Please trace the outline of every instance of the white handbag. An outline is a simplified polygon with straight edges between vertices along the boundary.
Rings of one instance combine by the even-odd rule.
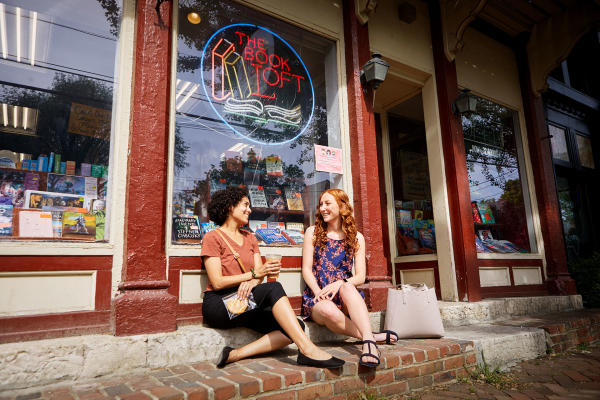
[[[387,308],[385,318],[385,329],[395,331],[400,339],[405,338],[439,338],[444,336],[444,329],[434,288],[429,288],[424,284],[403,284],[398,286],[398,289],[388,289]]]

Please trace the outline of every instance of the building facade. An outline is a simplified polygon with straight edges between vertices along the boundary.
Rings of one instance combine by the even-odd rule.
[[[513,8],[500,1],[308,1],[304,2],[263,0],[202,2],[190,0],[59,1],[52,4],[3,0],[0,5],[2,123],[0,129],[2,195],[0,199],[0,340],[6,342],[91,333],[135,334],[176,330],[177,325],[201,322],[202,293],[207,279],[199,257],[203,232],[214,228],[205,211],[212,192],[231,185],[248,187],[253,210],[249,228],[262,236],[261,253],[281,253],[284,267],[279,279],[299,312],[303,285],[300,271],[302,231],[312,224],[320,193],[326,188],[343,188],[353,201],[357,222],[367,241],[366,299],[371,311],[385,310],[388,288],[401,283],[426,282],[446,301],[476,301],[491,297],[577,293],[567,268],[567,252],[598,249],[595,207],[598,157],[598,88],[591,77],[582,87],[576,79],[595,70],[590,67],[574,79],[563,72],[581,52],[575,44],[598,48],[599,5],[591,1],[514,2]],[[385,79],[376,89],[361,76],[376,52],[390,66]],[[271,243],[278,229],[285,232],[283,244]]]

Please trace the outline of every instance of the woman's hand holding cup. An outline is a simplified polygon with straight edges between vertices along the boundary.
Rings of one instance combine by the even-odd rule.
[[[276,280],[278,278],[282,264],[281,265],[281,260],[282,256],[279,254],[274,254],[270,253],[265,255],[265,261],[264,265],[266,266],[268,273],[268,277]]]

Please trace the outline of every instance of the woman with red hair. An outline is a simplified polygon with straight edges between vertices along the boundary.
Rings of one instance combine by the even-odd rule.
[[[316,214],[315,224],[306,230],[303,251],[302,273],[306,286],[303,295],[303,314],[305,319],[310,318],[320,325],[324,325],[334,332],[357,338],[363,341],[363,352],[358,363],[365,366],[376,368],[380,363],[380,355],[375,342],[395,343],[398,339],[398,335],[391,331],[373,333],[363,293],[357,290],[356,286],[363,284],[366,276],[365,239],[357,230],[352,207],[346,193],[339,189],[328,189],[321,194]],[[351,274],[354,265],[355,275]]]

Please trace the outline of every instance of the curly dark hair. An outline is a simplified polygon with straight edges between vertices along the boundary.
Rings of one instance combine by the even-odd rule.
[[[213,194],[208,206],[208,213],[209,217],[215,224],[220,225],[224,223],[228,216],[232,207],[234,207],[240,203],[244,197],[249,197],[247,189],[239,187],[230,187],[218,191]]]

